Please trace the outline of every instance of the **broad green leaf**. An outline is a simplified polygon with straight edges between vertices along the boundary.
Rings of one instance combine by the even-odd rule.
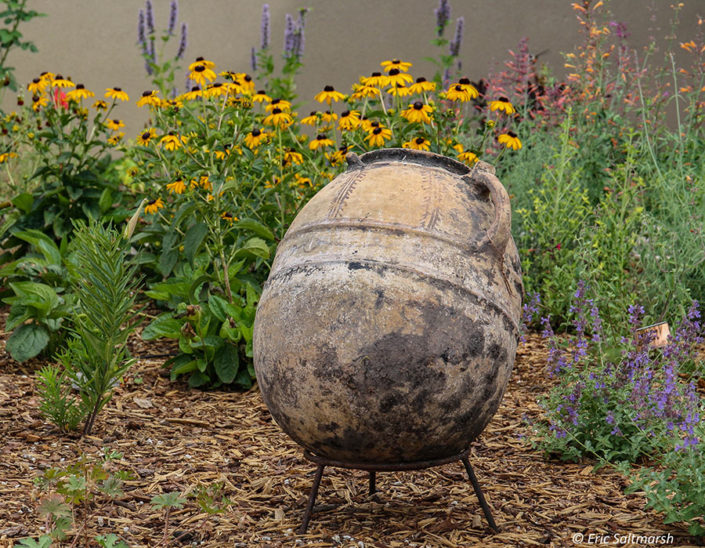
[[[145,328],[142,333],[142,338],[147,341],[157,339],[162,337],[174,339],[179,338],[181,334],[182,321],[173,318],[170,313],[167,313],[159,316],[148,325]]]
[[[109,209],[112,207],[113,199],[112,193],[109,188],[105,188],[101,194],[98,204],[101,213],[105,213]]]
[[[212,295],[209,297],[208,304],[211,312],[216,319],[221,322],[225,321],[228,316],[226,308],[229,304],[226,300],[216,295]]]
[[[189,263],[193,265],[193,261],[194,257],[202,243],[208,231],[207,224],[200,222],[191,226],[187,231],[184,237],[184,253]]]
[[[234,258],[238,259],[245,256],[260,257],[266,259],[270,257],[270,251],[266,242],[260,238],[255,237],[250,239],[234,254]]]
[[[271,230],[269,228],[258,221],[249,218],[245,218],[238,221],[233,225],[234,227],[246,230],[250,230],[259,236],[267,240],[273,241],[275,237]]]
[[[26,214],[30,214],[34,200],[33,196],[28,193],[21,193],[15,197],[11,200],[12,204]]]
[[[199,371],[192,373],[189,379],[188,383],[190,387],[199,387],[209,383],[211,380],[209,376],[202,372]]]
[[[216,373],[221,381],[225,384],[229,384],[234,380],[239,368],[239,357],[237,348],[234,344],[226,343],[215,353],[214,360],[214,365]]]
[[[50,338],[48,331],[45,327],[34,324],[24,324],[17,328],[8,339],[6,343],[7,350],[16,361],[23,362],[36,356],[46,347],[49,342]]]

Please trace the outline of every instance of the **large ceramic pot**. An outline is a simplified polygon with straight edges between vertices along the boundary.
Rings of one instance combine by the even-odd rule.
[[[480,434],[497,410],[512,369],[518,337],[523,287],[517,250],[510,233],[511,215],[508,195],[488,164],[479,163],[472,169],[452,159],[430,153],[401,149],[386,149],[349,157],[349,169],[319,191],[297,216],[281,242],[259,304],[254,329],[254,363],[262,395],[277,424],[297,442],[318,456],[350,463],[402,463],[428,461],[460,454]]]

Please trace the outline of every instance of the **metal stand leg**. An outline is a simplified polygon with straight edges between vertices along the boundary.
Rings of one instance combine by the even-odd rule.
[[[493,531],[498,532],[499,530],[492,516],[491,512],[482,492],[482,491],[468,459],[467,455],[464,455],[461,459],[464,465],[477,497],[490,527]]]
[[[307,507],[304,514],[302,523],[298,531],[298,534],[304,534],[306,533],[317,495],[325,466],[325,465],[319,463],[316,473],[315,479],[311,490]]]
[[[369,474],[369,496],[375,495],[376,491],[376,472],[374,471],[370,471]]]

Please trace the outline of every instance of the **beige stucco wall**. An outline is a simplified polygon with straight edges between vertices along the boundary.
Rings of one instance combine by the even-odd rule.
[[[434,37],[436,0],[270,0],[273,48],[278,52],[282,48],[285,15],[305,6],[312,8],[307,19],[304,67],[298,81],[301,100],[306,102],[327,83],[345,91],[361,75],[369,75],[382,60],[397,57],[414,62],[413,75],[433,76],[432,65],[423,59],[434,52],[429,43]],[[121,86],[135,99],[150,86],[136,44],[138,10],[144,6],[144,0],[29,0],[30,7],[48,15],[26,25],[22,30],[39,48],[39,53],[14,52],[7,62],[16,67],[18,82],[27,82],[44,70],[62,73],[101,95],[107,86]],[[532,52],[548,51],[539,59],[560,73],[563,62],[559,52],[570,50],[578,38],[578,26],[570,0],[451,0],[453,20],[446,34],[452,36],[455,17],[462,15],[465,19],[465,37],[461,51],[464,72],[473,80],[502,65],[508,49],[515,48],[521,37],[528,36]],[[259,45],[261,0],[181,0],[179,20],[189,24],[188,62],[200,55],[212,60],[223,70],[249,71],[250,46]],[[644,46],[652,35],[660,39],[668,32],[672,0],[612,0],[610,4],[615,20],[627,23],[634,46]],[[697,14],[705,18],[705,0],[685,0],[678,35],[679,42],[691,39],[697,31]],[[140,128],[147,114],[131,105],[115,113],[128,122],[127,135],[131,138]],[[153,0],[158,29],[167,26],[169,0]],[[6,108],[11,107],[13,100],[6,95],[2,101]],[[305,104],[301,109],[307,112],[312,105]],[[183,88],[184,77],[178,83]]]

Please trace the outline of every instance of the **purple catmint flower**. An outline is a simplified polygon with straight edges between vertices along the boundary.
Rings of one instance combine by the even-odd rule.
[[[284,49],[284,56],[288,58],[293,54],[294,47],[295,43],[295,29],[294,20],[292,16],[287,13],[285,17]]]
[[[631,35],[627,30],[627,26],[623,22],[611,21],[608,25],[613,28],[613,33],[618,39],[623,40],[627,39]]]
[[[436,18],[436,23],[437,33],[440,38],[443,34],[446,26],[450,18],[451,10],[448,0],[440,0],[438,8],[434,10]]]
[[[173,35],[176,27],[178,16],[178,4],[177,0],[172,0],[170,4],[170,13],[168,27],[167,31],[169,36]]]
[[[144,54],[147,52],[147,47],[145,29],[145,15],[144,10],[140,9],[138,16],[138,42],[142,48]]]
[[[450,42],[449,47],[449,52],[451,56],[456,57],[459,55],[460,48],[462,41],[463,36],[464,20],[462,16],[457,19],[456,23],[456,27],[454,39]]]
[[[155,33],[155,28],[153,6],[151,0],[146,0],[145,9],[146,20],[146,24],[147,30],[150,35]]]
[[[251,59],[250,57],[251,65],[251,69],[253,73],[258,71],[257,70],[257,56],[256,51],[254,47],[252,47],[251,50]]]
[[[177,61],[178,60],[182,59],[185,53],[187,46],[187,24],[183,23],[181,27],[181,33],[179,45],[176,56]]]
[[[260,49],[265,50],[269,47],[270,41],[270,13],[269,4],[265,4],[262,6],[261,27],[261,40]]]
[[[308,8],[303,8],[299,10],[298,24],[298,28],[297,28],[299,39],[296,50],[297,57],[301,57],[304,53],[305,39],[305,17],[308,12]]]

